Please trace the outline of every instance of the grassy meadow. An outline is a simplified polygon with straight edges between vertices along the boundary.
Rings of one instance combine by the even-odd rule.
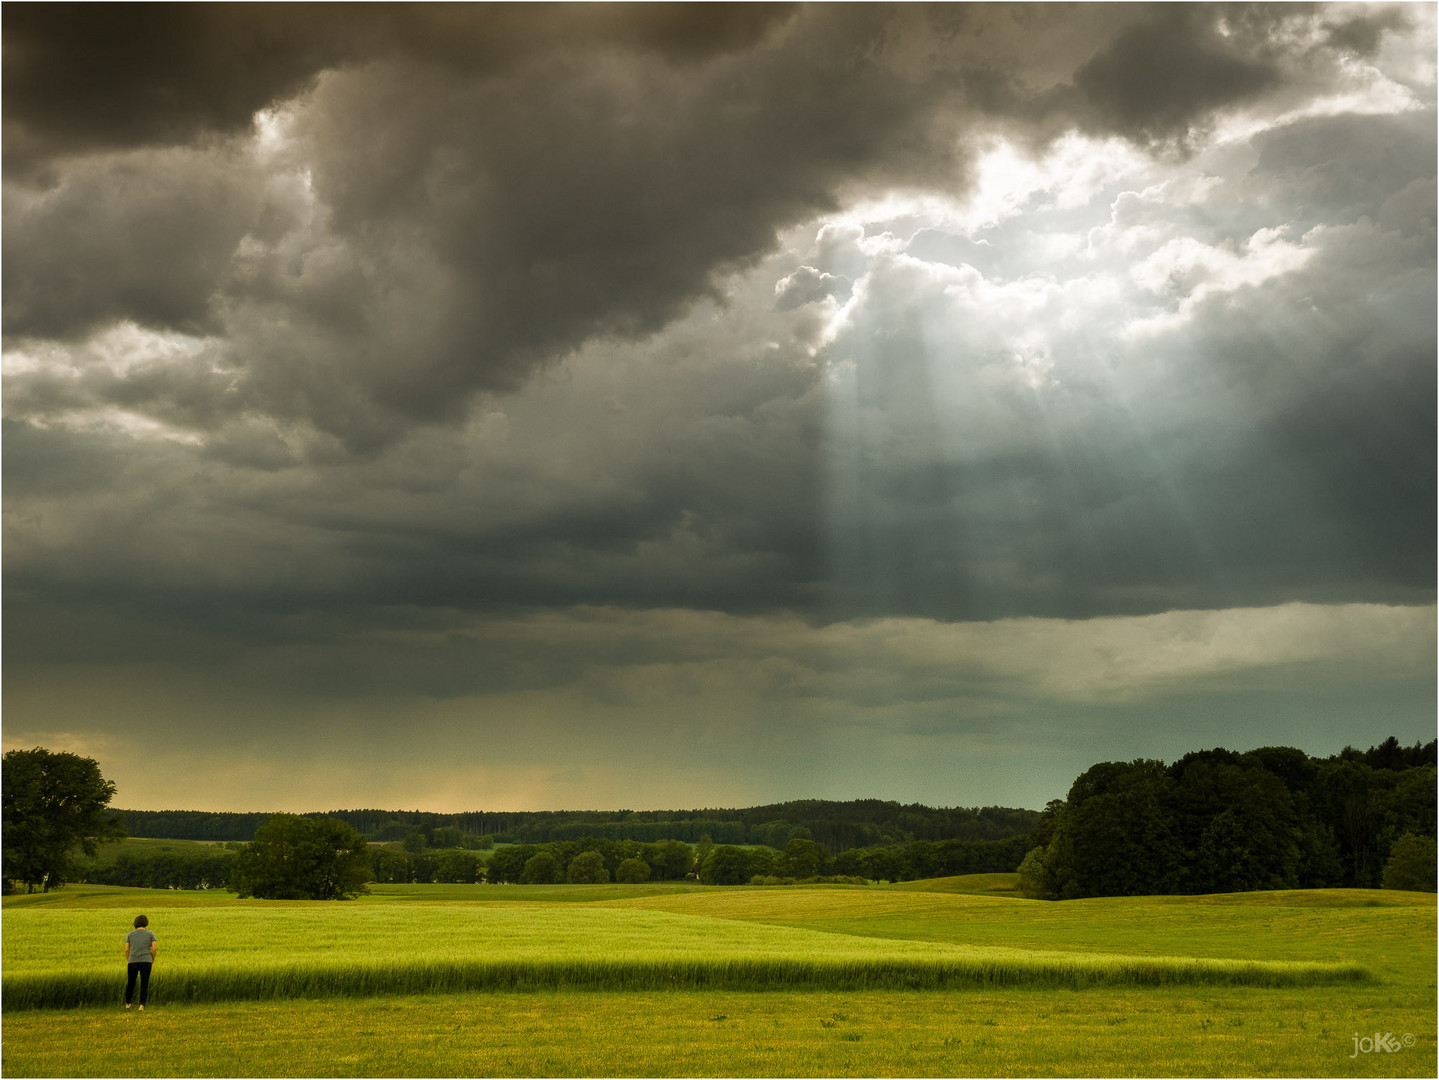
[[[123,856],[152,856],[169,853],[191,856],[223,852],[225,845],[223,841],[203,841],[179,839],[165,839],[138,837],[126,837],[119,842],[109,842],[98,845],[96,855],[85,859],[98,864],[112,863]]]
[[[4,905],[3,1068],[6,1075],[1434,1075],[1435,899],[1432,895],[1350,890],[1041,902],[1016,897],[1013,875],[980,876],[874,887],[533,886],[377,886],[371,896],[349,903],[241,901],[227,895],[76,886],[50,895],[9,897]],[[123,934],[142,910],[161,940],[152,1007],[142,1016],[121,1010]],[[146,1024],[147,1057],[132,1062],[113,1049],[131,1023]]]

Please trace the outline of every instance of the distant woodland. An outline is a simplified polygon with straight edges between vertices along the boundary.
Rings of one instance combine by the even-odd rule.
[[[836,854],[848,849],[920,841],[998,841],[1033,831],[1042,816],[1039,811],[998,807],[942,809],[877,800],[834,801],[804,800],[749,808],[658,811],[577,811],[436,813],[419,811],[339,810],[307,816],[341,818],[372,842],[400,841],[417,831],[431,847],[437,837],[488,840],[490,844],[536,844],[593,839],[650,843],[673,839],[694,844],[706,838],[717,844],[760,845],[783,849],[794,838],[812,840]],[[130,836],[175,839],[249,841],[271,815],[267,813],[210,813],[194,811],[118,811]]]
[[[1067,796],[1039,811],[998,807],[940,808],[878,800],[806,800],[742,809],[667,811],[480,812],[446,814],[417,811],[344,810],[304,817],[340,819],[367,841],[375,882],[466,882],[579,883],[693,879],[712,884],[775,884],[796,881],[899,881],[970,873],[1019,871],[1027,895],[1055,899],[1105,895],[1227,892],[1282,888],[1389,887],[1432,889],[1436,814],[1436,742],[1405,747],[1392,738],[1365,751],[1350,748],[1322,760],[1285,746],[1239,753],[1219,748],[1188,754],[1172,764],[1149,760],[1098,763],[1076,779]],[[98,883],[184,888],[224,886],[231,858],[272,815],[178,811],[116,811],[130,836],[224,842],[205,854],[123,855],[85,868],[84,879]]]

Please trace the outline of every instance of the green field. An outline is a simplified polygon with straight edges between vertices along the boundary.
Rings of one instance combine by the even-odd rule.
[[[225,849],[224,843],[219,841],[207,841],[127,837],[119,841],[99,844],[95,856],[89,860],[102,865],[113,863],[122,856],[152,857],[160,854],[171,853],[189,856],[223,853]]]
[[[7,899],[4,907],[3,1070],[8,1075],[1434,1075],[1435,899],[1432,895],[1349,890],[1040,902],[1015,897],[1012,874],[871,887],[535,886],[384,886],[351,903],[239,901],[230,895],[85,887]],[[123,934],[142,910],[162,942],[151,1007],[143,1016],[121,1010]],[[136,1022],[147,1026],[143,1061],[117,1056],[114,1048]]]

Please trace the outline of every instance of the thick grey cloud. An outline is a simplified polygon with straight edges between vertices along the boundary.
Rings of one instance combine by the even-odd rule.
[[[263,209],[261,178],[241,155],[174,150],[79,161],[53,186],[40,191],[7,191],[4,315],[7,334],[37,337],[73,337],[120,319],[192,332],[216,328],[209,302],[229,272],[229,257],[252,228]]]
[[[513,391],[536,369],[597,333],[635,337],[654,332],[715,289],[716,274],[753,262],[783,227],[836,208],[846,192],[879,185],[954,184],[971,153],[966,129],[991,117],[1048,132],[1076,109],[1089,123],[1140,137],[1176,136],[1228,103],[1282,81],[1276,59],[1253,78],[1255,39],[1288,17],[1274,13],[1222,35],[1223,8],[1147,9],[834,8],[500,7],[109,7],[24,9],[7,33],[7,107],[21,148],[44,135],[58,141],[50,154],[115,149],[76,163],[52,155],[43,190],[12,190],[7,203],[6,334],[80,336],[115,318],[220,337],[205,362],[219,406],[311,423],[362,450],[385,443],[413,422],[455,421],[475,393]],[[249,159],[233,145],[257,108],[272,107],[276,145]],[[232,141],[198,154],[151,151],[207,132]],[[989,91],[996,67],[1012,70],[1002,95]],[[1166,89],[1143,85],[1160,65]],[[1288,54],[1271,32],[1270,53]]]
[[[1413,722],[1425,677],[1412,608],[1433,603],[1435,275],[1433,14],[1401,7],[992,5],[11,6],[5,19],[5,552],[8,707],[30,733],[73,731],[63,716],[95,712],[77,746],[151,714],[178,739],[206,714],[319,754],[351,723],[379,739],[386,713],[476,755],[499,738],[510,769],[531,776],[514,724],[595,756],[592,792],[626,791],[624,760],[672,737],[712,755],[711,782],[740,766],[724,739],[773,747],[762,798],[805,761],[843,790],[879,755],[934,782],[952,756],[1024,766],[1006,745],[1055,739],[1076,718],[1105,731],[1105,702],[1132,719],[1158,701],[1192,718],[1203,701],[1242,701],[1244,716],[1297,715],[1295,672],[1331,671],[1345,702],[1373,692]],[[1078,749],[1047,764],[1059,787],[1095,756]]]
[[[1261,56],[1244,55],[1254,50],[1236,42],[1226,19],[1216,20],[1214,9],[1205,6],[1172,4],[1160,7],[1152,17],[1118,35],[1114,41],[1078,68],[1073,80],[1086,102],[1098,110],[1099,122],[1123,134],[1156,141],[1184,137],[1194,120],[1217,108],[1251,98],[1280,81],[1280,73],[1272,62]],[[1268,44],[1267,35],[1260,34],[1258,44]],[[1272,8],[1266,23],[1277,21]]]
[[[8,170],[42,169],[56,157],[98,150],[177,144],[212,134],[248,130],[255,112],[299,92],[324,69],[386,55],[415,55],[476,74],[501,70],[528,54],[577,44],[615,44],[691,59],[750,44],[792,13],[788,4],[715,4],[702,7],[669,4],[335,4],[59,3],[12,5],[5,17],[4,115]]]
[[[470,436],[414,435],[415,470],[433,503],[406,491],[391,467],[342,466],[343,450],[403,447],[415,421],[463,423],[476,393],[509,394],[588,340],[630,341],[659,333],[706,295],[723,304],[720,274],[749,267],[784,225],[886,181],[961,176],[974,149],[944,119],[985,120],[963,78],[1006,52],[1033,57],[1019,91],[1042,101],[1071,77],[1093,121],[1144,140],[1169,136],[1292,75],[1303,49],[1283,35],[1302,12],[1101,8],[1079,33],[1068,9],[1038,17],[983,9],[720,12],[712,48],[690,48],[703,35],[657,11],[583,42],[539,14],[485,15],[441,35],[442,11],[423,10],[393,46],[365,28],[399,16],[379,10],[346,33],[346,64],[317,74],[256,139],[75,157],[52,186],[11,185],[5,316],[15,342],[73,341],[68,365],[38,364],[9,378],[10,413],[50,424],[89,409],[121,410],[185,432],[203,457],[186,468],[251,496],[247,508],[351,571],[305,578],[373,600],[500,604],[598,602],[913,612],[949,617],[1125,611],[1422,587],[1425,474],[1399,465],[1426,438],[1425,283],[1433,268],[1422,182],[1433,170],[1428,114],[1301,119],[1256,137],[1257,161],[1228,178],[1223,216],[1189,217],[1190,242],[1231,247],[1258,227],[1351,229],[1314,240],[1315,262],[1283,286],[1201,300],[1210,263],[1171,268],[1165,289],[1197,290],[1190,330],[1134,388],[1172,414],[1135,423],[1090,362],[1095,349],[1150,349],[1075,336],[1056,347],[1068,370],[1046,404],[1025,383],[992,384],[1022,325],[984,319],[988,284],[1038,282],[1036,255],[1014,227],[949,237],[921,228],[908,250],[939,265],[981,265],[987,284],[865,255],[862,228],[829,223],[773,287],[780,362],[697,362],[616,423],[650,430],[645,444],[567,482],[522,460],[464,466]],[[825,442],[844,420],[802,358],[820,303],[850,303],[857,280],[863,292],[829,358],[857,357],[858,428]],[[559,423],[606,443],[613,437],[570,401],[526,430],[528,448]],[[95,335],[119,318],[192,336],[171,348]],[[1365,524],[1344,556],[1310,524],[1315,505]],[[1116,226],[1172,228],[1178,209],[1146,226],[1144,198],[1114,190]],[[1351,18],[1329,36],[1373,49],[1401,20],[1380,11],[1366,37]],[[1211,416],[1258,401],[1266,414],[1216,439]],[[223,548],[225,504],[180,509]],[[1138,85],[1158,56],[1186,74],[1159,96]],[[137,515],[136,550],[164,553],[160,514]],[[1344,280],[1360,261],[1388,307],[1355,296]],[[1053,231],[1079,211],[1035,206],[1026,227]],[[197,76],[199,66],[132,73],[136,87]],[[1324,380],[1288,378],[1284,350],[1298,348]],[[200,36],[198,49],[239,47],[248,31]],[[230,468],[281,472],[271,483],[223,480]],[[155,555],[155,575],[181,575],[191,560]],[[112,555],[130,533],[88,526]],[[1378,379],[1352,373],[1354,350],[1373,356]],[[1214,365],[1230,365],[1238,390],[1213,386]],[[320,30],[288,28],[298,55]],[[163,135],[139,128],[116,139],[138,144]],[[713,351],[697,329],[681,347]],[[1384,438],[1357,438],[1385,415]],[[943,312],[967,294],[963,321]],[[1229,70],[1265,64],[1263,80]],[[859,453],[857,472],[832,458]],[[255,87],[289,85],[259,72]]]

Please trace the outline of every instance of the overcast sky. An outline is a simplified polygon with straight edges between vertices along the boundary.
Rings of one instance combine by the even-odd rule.
[[[1431,5],[635,5],[7,5],[4,11],[4,746],[77,751],[98,759],[122,807],[232,810],[686,808],[822,797],[1041,807],[1095,761],[1287,744],[1315,753],[1435,735],[1435,8]]]

